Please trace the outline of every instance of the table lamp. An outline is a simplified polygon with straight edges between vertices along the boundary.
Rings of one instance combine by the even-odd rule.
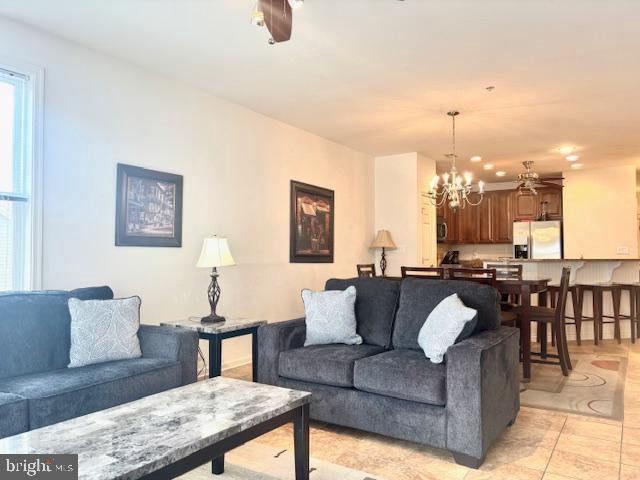
[[[236,265],[230,251],[227,239],[214,236],[204,239],[202,250],[196,266],[199,268],[212,268],[211,277],[211,282],[208,289],[208,298],[211,309],[210,315],[201,318],[201,323],[214,323],[226,321],[224,317],[217,315],[216,311],[216,307],[220,297],[221,291],[218,281],[218,276],[217,267],[231,266]]]
[[[372,244],[370,245],[370,249],[382,248],[382,252],[380,262],[380,267],[383,278],[385,275],[386,266],[385,249],[395,249],[397,248],[391,236],[391,233],[387,230],[379,230]]]

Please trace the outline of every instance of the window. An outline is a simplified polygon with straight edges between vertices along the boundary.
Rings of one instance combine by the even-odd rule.
[[[34,144],[34,84],[37,76],[0,68],[0,290],[17,290],[30,289],[39,287],[40,258],[38,237],[40,230],[38,223],[39,213],[38,203],[40,196],[36,188],[36,181],[38,172]]]

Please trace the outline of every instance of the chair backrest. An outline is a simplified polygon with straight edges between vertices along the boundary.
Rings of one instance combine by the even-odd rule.
[[[523,266],[520,264],[487,264],[486,267],[488,269],[495,269],[496,271],[497,278],[502,279],[513,279],[522,280],[522,274]]]
[[[373,264],[357,264],[357,271],[358,277],[375,277],[376,273],[375,264],[371,263]]]
[[[561,277],[558,300],[556,305],[556,309],[555,313],[557,324],[563,324],[565,317],[565,311],[568,294],[569,285],[571,268],[569,267],[563,267]]]
[[[440,279],[444,279],[444,269],[437,267],[411,267],[401,266],[401,272],[402,278],[419,278]]]
[[[470,281],[489,285],[495,287],[497,278],[496,273],[496,269],[457,268],[459,269],[449,269],[449,278],[453,280]]]

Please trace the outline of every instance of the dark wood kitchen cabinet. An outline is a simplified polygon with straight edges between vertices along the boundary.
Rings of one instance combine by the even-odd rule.
[[[454,212],[447,206],[440,207],[438,214],[445,218],[448,226],[448,234],[444,243],[453,244],[478,244],[511,243],[512,237],[513,221],[538,220],[541,210],[541,202],[547,202],[547,213],[550,220],[562,219],[562,190],[540,188],[537,196],[520,195],[514,190],[502,190],[486,192],[483,201],[477,206],[467,206]],[[479,199],[477,194],[472,194],[471,200],[475,202]]]
[[[514,205],[514,198],[513,191],[497,191],[491,192],[492,206],[493,215],[492,216],[492,224],[493,234],[492,239],[494,243],[512,243],[513,235],[513,228],[512,226],[514,217],[513,213]]]

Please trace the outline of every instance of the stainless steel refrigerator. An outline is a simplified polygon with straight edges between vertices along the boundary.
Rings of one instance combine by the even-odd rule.
[[[513,223],[513,254],[514,258],[532,259],[561,259],[563,254],[562,249],[562,226],[561,221],[522,221]]]

